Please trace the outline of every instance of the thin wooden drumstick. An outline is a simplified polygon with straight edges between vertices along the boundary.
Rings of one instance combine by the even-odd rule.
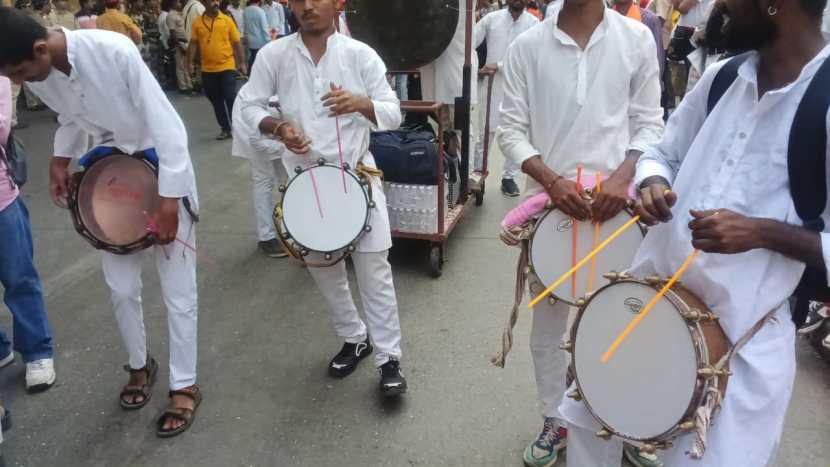
[[[572,218],[572,267],[576,265],[577,259],[578,237],[578,221],[574,218]],[[576,184],[578,193],[582,191],[582,186],[581,182],[583,169],[582,165],[577,165],[577,175]],[[576,275],[572,275],[572,289],[571,296],[575,298],[577,294],[576,289]]]
[[[587,292],[589,293],[593,292],[593,283],[595,275],[596,267],[596,255],[591,261]],[[594,226],[594,230],[592,244],[592,249],[595,248],[599,240],[600,230],[601,225],[597,222]],[[602,173],[598,171],[595,175],[596,182],[595,184],[597,193],[601,192],[601,185]]]
[[[315,197],[319,213],[321,218],[324,218],[322,207],[317,184],[316,177],[314,174],[314,170],[310,168],[309,173],[311,178],[313,190]]]
[[[609,244],[618,237],[626,230],[639,221],[640,217],[639,215],[632,218],[606,239],[584,258],[558,279],[549,287],[529,303],[528,308],[532,308],[553,291],[556,289],[575,272],[586,264]]]
[[[345,171],[343,154],[341,136],[339,120],[339,115],[335,114],[336,131],[338,147],[340,167],[342,182],[344,190],[344,193],[347,193],[347,188],[345,176]]]
[[[640,323],[650,312],[656,304],[665,294],[678,280],[682,276],[693,261],[702,251],[696,249],[689,255],[681,266],[663,287],[628,325],[605,352],[600,360],[604,363],[607,363],[609,359],[613,356],[617,349],[625,339]]]

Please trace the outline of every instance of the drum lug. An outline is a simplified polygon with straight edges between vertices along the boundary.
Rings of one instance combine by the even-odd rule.
[[[718,376],[731,376],[732,372],[727,369],[718,370],[712,367],[704,367],[699,369],[698,370],[698,375],[706,378]]]
[[[610,440],[612,436],[612,433],[608,430],[604,428],[596,432],[596,436],[603,439],[604,440]]]
[[[681,315],[686,320],[695,322],[702,321],[715,321],[719,319],[714,313],[708,312],[703,312],[697,308],[693,308],[686,312],[682,312]]]
[[[584,298],[580,298],[575,301],[575,305],[580,308],[584,307],[587,302]]]
[[[332,254],[330,253],[326,253],[324,256],[325,260],[327,261],[331,261],[332,258]]]
[[[303,172],[303,168],[299,166],[296,166],[294,170],[295,173],[298,174],[299,174]]]
[[[649,443],[645,443],[640,446],[639,450],[644,453],[649,454],[655,454],[656,450],[656,446],[653,444]]]
[[[280,186],[279,184],[278,191],[281,193],[285,193],[286,189],[286,185],[282,184]]]
[[[370,209],[374,209],[376,207],[376,203],[374,201],[370,201],[368,204],[368,205]]]
[[[654,286],[660,285],[663,283],[663,279],[659,276],[653,275],[654,276],[649,276],[644,279],[647,284]]]
[[[555,297],[551,296],[548,299],[548,301],[549,305],[553,306],[557,304],[558,302],[558,301]]]
[[[346,170],[351,170],[350,165],[347,163],[343,163],[342,168]]]
[[[353,253],[355,251],[355,247],[354,245],[350,245],[347,247],[347,251],[350,253]]]
[[[573,350],[573,343],[569,341],[567,341],[560,344],[559,349],[568,352],[572,352]]]
[[[364,186],[368,185],[368,179],[365,177],[360,175],[359,182],[362,186]]]
[[[583,400],[581,393],[578,389],[574,389],[574,390],[567,393],[567,397],[572,399],[578,402]]]
[[[309,250],[307,249],[302,249],[301,251],[301,255],[305,257],[306,256],[308,256],[309,252]]]
[[[690,431],[694,430],[696,426],[694,421],[690,420],[684,422],[679,425],[679,428],[686,431]]]
[[[607,273],[603,274],[603,277],[608,280],[612,282],[614,282],[627,278],[627,275],[623,273],[619,273],[615,271],[612,271]]]
[[[371,225],[366,225],[364,229],[367,233],[371,232],[372,228]]]
[[[531,268],[528,266],[527,266],[523,269],[523,272],[525,275],[529,275],[531,272]]]
[[[321,158],[317,160],[318,167],[319,166],[324,166],[326,164],[326,160],[323,158]]]

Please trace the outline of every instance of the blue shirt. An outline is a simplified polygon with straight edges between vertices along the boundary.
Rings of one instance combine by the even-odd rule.
[[[248,47],[255,50],[259,49],[271,41],[268,23],[265,11],[257,5],[250,5],[244,8],[243,16],[245,25],[244,27],[248,43]]]

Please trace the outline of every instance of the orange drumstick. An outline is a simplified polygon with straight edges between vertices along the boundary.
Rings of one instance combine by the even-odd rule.
[[[590,271],[589,275],[587,292],[589,293],[593,292],[593,283],[595,275],[596,267],[596,256],[594,256],[591,261]],[[599,242],[600,228],[600,223],[595,223],[594,227],[594,231],[592,243],[592,249],[595,249],[598,242]],[[601,190],[601,185],[602,173],[598,171],[595,175],[596,181],[596,191],[598,194]]]
[[[577,260],[578,234],[578,219],[572,219],[572,267],[576,266]],[[578,192],[582,191],[581,181],[583,168],[582,165],[577,165],[577,176],[576,183]],[[574,299],[577,295],[576,286],[576,275],[572,275],[572,290],[571,295]]]

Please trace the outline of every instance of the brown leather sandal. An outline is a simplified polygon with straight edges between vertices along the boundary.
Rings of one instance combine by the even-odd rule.
[[[132,369],[127,365],[124,366],[125,371],[131,374],[144,372],[147,376],[147,380],[146,384],[139,386],[125,385],[120,394],[119,399],[120,405],[126,410],[136,410],[145,406],[149,401],[152,395],[151,389],[155,382],[156,376],[158,369],[158,364],[154,358],[148,356],[147,363],[144,368],[138,369]],[[125,399],[133,400],[134,396],[139,396],[144,397],[142,401],[137,403],[129,402]]]
[[[179,395],[188,397],[194,401],[194,405],[193,409],[182,407],[177,407],[166,409],[157,421],[157,435],[162,438],[168,438],[176,436],[188,430],[192,424],[195,417],[195,413],[199,406],[202,400],[202,395],[198,386],[194,385],[187,388],[168,392],[171,398],[175,395]],[[179,427],[172,430],[164,430],[164,425],[170,418],[181,421],[185,423]]]

